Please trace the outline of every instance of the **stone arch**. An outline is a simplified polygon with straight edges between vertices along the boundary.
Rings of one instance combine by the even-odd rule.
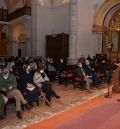
[[[94,18],[93,30],[91,31],[95,32],[94,35],[95,40],[94,41],[94,45],[95,43],[97,47],[95,48],[97,48],[96,51],[98,53],[107,53],[107,54],[109,58],[109,55],[107,49],[108,44],[107,44],[110,38],[108,37],[110,37],[108,33],[108,28],[110,20],[113,15],[118,9],[119,7],[120,9],[120,0],[104,0],[104,1],[99,7],[96,11]]]
[[[95,18],[95,25],[97,25],[102,26],[104,21],[104,19],[106,16],[106,15],[111,9],[119,4],[120,4],[120,0],[108,0],[110,1],[106,0],[100,7],[96,13]]]
[[[93,32],[101,33],[101,45],[102,47],[101,52],[106,53],[107,53],[108,57],[111,58],[116,58],[117,56],[116,54],[115,57],[113,52],[113,55],[111,50],[111,56],[110,53],[108,51],[108,43],[110,43],[113,45],[111,46],[116,46],[113,39],[114,39],[113,36],[113,32],[110,32],[108,28],[109,26],[109,22],[110,24],[111,19],[116,11],[120,9],[120,0],[106,0],[99,8],[97,12],[96,12],[94,24],[96,24],[92,27],[95,27],[92,29],[96,31]],[[118,49],[113,49],[116,50]]]

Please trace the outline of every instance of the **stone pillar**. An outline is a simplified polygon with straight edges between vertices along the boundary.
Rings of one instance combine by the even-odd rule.
[[[37,1],[35,0],[31,0],[32,5],[31,8],[32,6],[31,15],[31,41],[32,39],[31,48],[31,54],[32,56],[36,56],[37,54]]]
[[[77,36],[78,30],[77,32],[78,24],[78,0],[71,0],[70,3],[70,30],[69,45],[69,53],[68,64],[76,64],[77,62]]]
[[[102,33],[93,33],[93,45],[94,55],[97,53],[102,53]]]

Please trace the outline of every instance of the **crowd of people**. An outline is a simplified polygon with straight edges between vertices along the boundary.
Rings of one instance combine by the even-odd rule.
[[[39,97],[41,94],[41,92],[44,92],[46,98],[49,103],[51,103],[51,98],[54,97],[57,99],[60,99],[60,97],[55,91],[52,87],[50,81],[53,81],[60,78],[59,77],[60,73],[65,73],[67,65],[62,58],[58,62],[54,63],[54,60],[51,58],[47,58],[45,59],[41,57],[31,57],[27,58],[19,57],[1,57],[0,60],[0,119],[4,119],[5,118],[4,111],[4,106],[7,102],[7,97],[12,95],[15,99],[16,105],[16,114],[19,119],[22,119],[21,106],[22,104],[26,109],[30,110],[33,106],[33,102],[37,102],[39,101]],[[100,57],[94,56],[92,59],[89,55],[86,59],[82,54],[74,68],[75,73],[76,72],[77,76],[81,78],[82,80],[81,84],[80,85],[81,90],[82,90],[86,89],[89,93],[91,88],[91,84],[93,84],[96,88],[100,89],[101,79],[101,74],[106,77],[107,82],[110,83],[112,77],[111,74],[112,70],[116,69],[118,67],[118,63],[115,59],[114,62],[108,61],[106,57],[102,55]],[[49,106],[48,102],[45,104]]]

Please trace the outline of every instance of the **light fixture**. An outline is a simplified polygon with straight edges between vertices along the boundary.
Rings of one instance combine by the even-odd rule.
[[[71,1],[69,0],[63,0],[63,3],[69,3]]]
[[[109,30],[112,31],[120,32],[120,10],[118,11],[114,14],[112,18],[109,26]]]
[[[38,2],[42,7],[44,4],[44,0],[38,0]]]

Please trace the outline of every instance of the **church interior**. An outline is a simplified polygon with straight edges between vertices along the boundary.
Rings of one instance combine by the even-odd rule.
[[[120,0],[0,0],[0,111],[0,129],[120,129],[119,119],[120,111],[120,94],[120,46]],[[14,84],[12,84],[12,79],[7,82],[8,76],[15,77]],[[10,92],[14,91],[13,85],[15,85],[17,90],[14,95]],[[16,93],[19,93],[18,98],[20,97],[20,104],[16,98]],[[7,85],[9,83],[8,87],[2,87]],[[22,100],[20,96],[24,97]],[[21,109],[18,111],[20,105]],[[28,110],[29,107],[33,109]]]

